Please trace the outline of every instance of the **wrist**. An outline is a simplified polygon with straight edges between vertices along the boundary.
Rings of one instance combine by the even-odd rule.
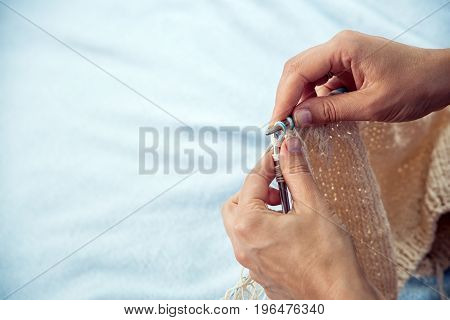
[[[379,292],[366,278],[364,273],[357,262],[351,266],[347,265],[346,269],[345,267],[346,272],[341,274],[346,276],[338,279],[333,290],[333,299],[348,300],[369,300],[382,299],[382,296]]]
[[[436,111],[441,109],[450,104],[450,49],[426,49],[427,53],[426,60],[424,64],[425,70],[423,70],[425,83],[423,84],[427,91],[427,98],[429,102],[428,105],[431,111]]]
[[[346,300],[374,300],[382,298],[378,291],[363,277],[362,278],[356,279],[354,278],[347,282],[343,284],[337,293],[335,299]]]

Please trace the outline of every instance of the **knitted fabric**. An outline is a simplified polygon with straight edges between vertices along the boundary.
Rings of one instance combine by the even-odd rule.
[[[416,121],[407,123],[391,124],[374,123],[362,130],[362,136],[366,145],[370,160],[371,167],[375,173],[381,192],[382,201],[387,212],[392,234],[396,262],[400,266],[397,270],[399,288],[403,285],[410,274],[418,274],[427,275],[435,273],[436,269],[443,270],[450,266],[450,220],[446,214],[450,211],[450,111],[448,108]]]
[[[300,135],[305,144],[305,150],[312,174],[320,191],[322,192],[330,207],[340,219],[349,233],[352,237],[358,260],[369,281],[381,293],[382,297],[390,299],[395,298],[397,293],[397,278],[394,255],[392,234],[376,179],[371,167],[359,128],[356,123],[336,123],[313,129],[300,130]]]
[[[450,211],[450,110],[445,109],[419,120],[407,123],[390,124],[382,123],[337,123],[298,131],[314,178],[330,207],[339,217],[346,229],[352,237],[358,260],[367,278],[385,299],[394,299],[408,277],[414,274],[428,274],[450,267],[450,218],[444,214]]]

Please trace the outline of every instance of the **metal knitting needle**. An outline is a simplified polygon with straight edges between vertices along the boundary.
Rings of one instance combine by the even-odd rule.
[[[269,127],[266,131],[266,135],[270,135],[285,129],[284,128],[292,129],[296,126],[295,125],[291,115],[284,120],[276,122],[272,127]],[[346,87],[341,87],[331,91],[329,95],[335,95],[345,93],[348,91]]]
[[[289,116],[284,120],[276,122],[273,126],[268,128],[265,133],[266,135],[270,135],[276,133],[280,131],[287,131],[287,129],[293,129],[295,125],[293,120],[292,117]]]
[[[295,128],[295,124],[291,116],[289,116],[284,120],[276,122],[272,127],[269,127],[266,131],[266,135],[272,135],[273,155],[274,164],[275,168],[275,177],[278,184],[280,194],[282,209],[283,213],[288,213],[290,209],[290,202],[288,192],[288,188],[284,179],[281,169],[279,159],[279,154],[282,141],[288,130]],[[330,95],[345,93],[348,90],[344,87],[335,90],[330,93]]]
[[[275,177],[278,184],[281,202],[282,209],[283,213],[288,213],[290,210],[290,202],[288,192],[288,188],[284,179],[281,169],[279,158],[280,149],[282,141],[287,132],[288,129],[294,129],[294,122],[290,116],[287,119],[283,121],[279,121],[274,124],[269,133],[266,132],[266,134],[273,134],[272,138],[273,152],[273,156],[275,171]]]
[[[274,157],[275,177],[278,184],[279,191],[280,195],[282,209],[283,213],[288,213],[290,210],[290,202],[288,193],[288,189],[283,175],[281,171],[280,163],[278,157]],[[277,146],[274,146],[274,155],[279,155],[279,149],[281,149]]]

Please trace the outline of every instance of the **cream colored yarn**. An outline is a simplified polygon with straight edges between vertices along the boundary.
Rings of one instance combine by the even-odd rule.
[[[450,110],[447,108],[422,119],[407,123],[391,124],[373,123],[362,130],[362,136],[367,148],[371,166],[376,176],[381,192],[382,200],[387,213],[392,232],[395,255],[397,263],[401,266],[398,270],[398,287],[402,286],[410,274],[433,274],[437,270],[444,270],[450,266],[450,222],[447,214],[445,219],[444,214],[450,212]]]
[[[445,109],[413,122],[397,124],[369,123],[338,123],[299,131],[313,175],[319,188],[352,237],[359,262],[369,280],[378,290],[384,298],[393,299],[397,297],[397,291],[411,274],[429,274],[449,267],[450,247],[450,218],[438,219],[445,213],[450,211],[450,111]],[[251,279],[246,278],[245,286],[255,284]],[[228,297],[243,298],[229,293]]]
[[[235,286],[227,290],[223,299],[226,300],[256,300],[265,299],[265,293],[263,288],[257,283],[251,279],[249,275],[245,273],[244,267],[241,271],[241,276]]]

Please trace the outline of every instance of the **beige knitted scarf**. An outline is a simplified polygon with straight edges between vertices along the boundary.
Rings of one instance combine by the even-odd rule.
[[[319,188],[352,237],[359,261],[368,279],[384,298],[395,299],[398,291],[410,276],[432,274],[444,270],[450,266],[450,217],[444,213],[450,212],[450,112],[447,108],[419,120],[407,123],[388,124],[382,123],[339,123],[297,131],[303,142],[313,176]],[[264,292],[247,276],[242,276],[238,284],[226,293],[225,299],[260,298]]]

